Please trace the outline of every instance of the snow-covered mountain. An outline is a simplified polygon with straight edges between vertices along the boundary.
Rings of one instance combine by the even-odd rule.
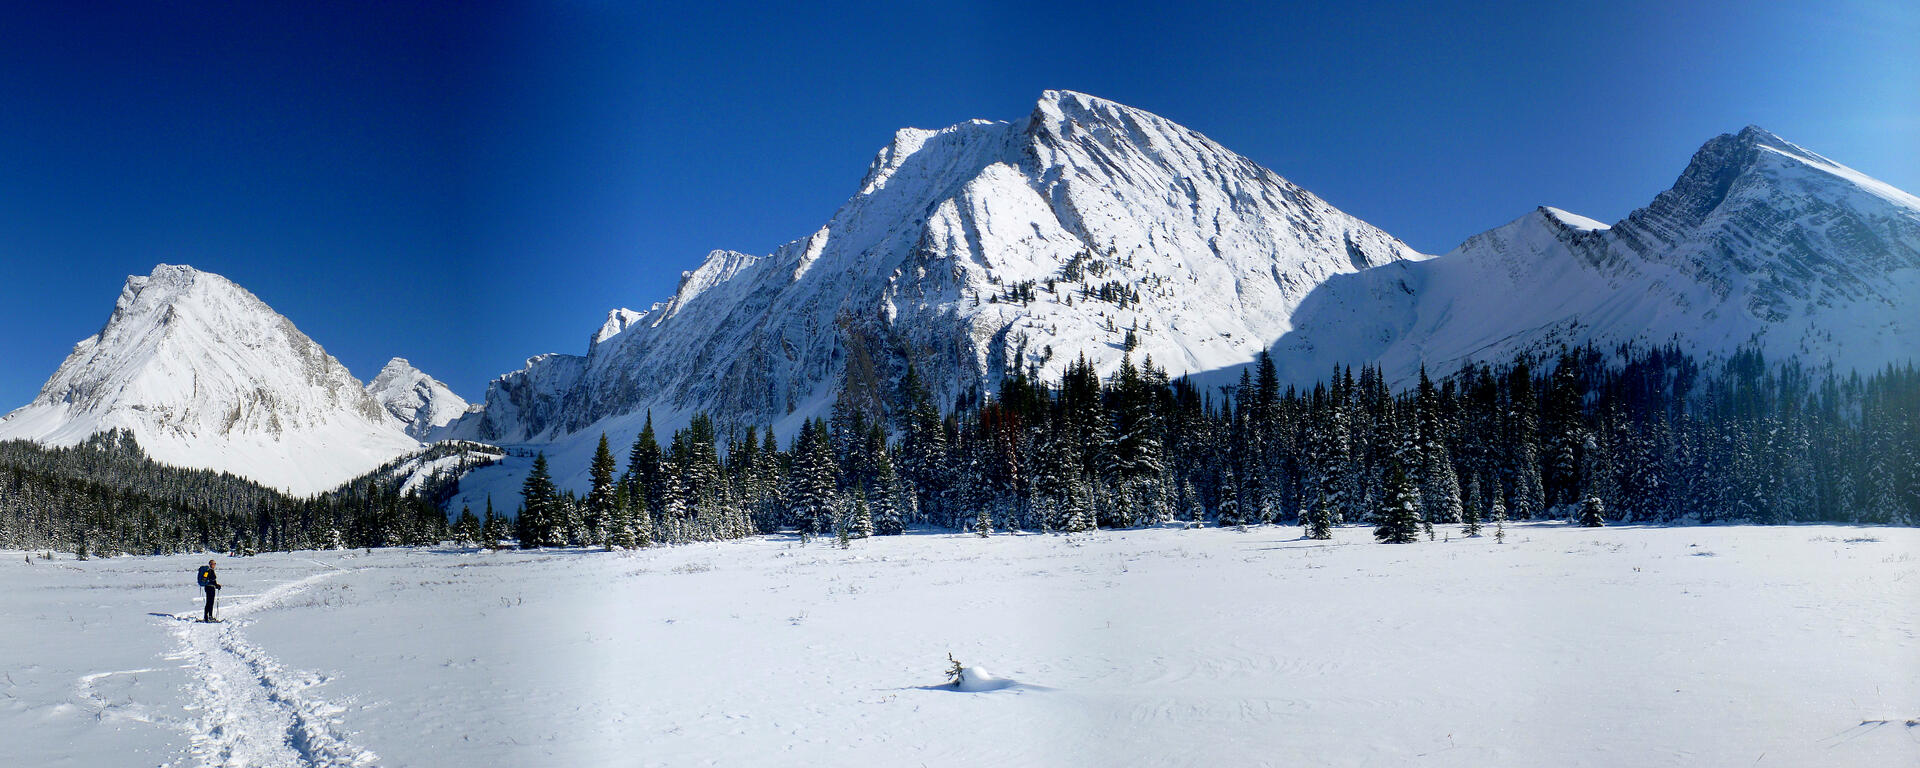
[[[404,425],[406,433],[417,439],[426,439],[428,434],[467,413],[469,404],[442,382],[420,371],[404,358],[395,357],[367,384],[366,390],[387,412]]]
[[[912,364],[944,403],[1019,366],[1051,379],[1079,355],[1110,372],[1127,353],[1170,370],[1225,381],[1262,350],[1271,350],[1287,380],[1320,380],[1336,365],[1380,364],[1391,380],[1404,382],[1422,365],[1447,373],[1467,359],[1503,359],[1522,351],[1551,352],[1562,344],[1677,343],[1709,359],[1744,346],[1838,368],[1871,368],[1920,353],[1920,333],[1909,309],[1920,296],[1920,200],[1756,128],[1716,138],[1701,149],[1673,188],[1614,226],[1544,207],[1431,258],[1200,135],[1152,114],[1075,92],[1048,91],[1028,116],[1013,122],[972,121],[936,131],[904,129],[876,156],[858,190],[821,229],[764,257],[719,250],[683,277],[674,296],[643,311],[617,309],[589,337],[585,355],[547,353],[491,383],[483,406],[435,434],[489,442],[540,444],[552,457],[561,482],[574,485],[599,434],[629,442],[649,411],[664,435],[698,409],[737,423],[771,423],[782,436],[829,407],[843,380],[885,387]]]
[[[1276,361],[1298,381],[1324,377],[1334,364],[1380,363],[1390,380],[1404,381],[1423,363],[1436,372],[1452,372],[1465,360],[1501,360],[1523,351],[1551,351],[1566,343],[1610,350],[1623,343],[1675,344],[1708,360],[1744,348],[1758,348],[1770,359],[1796,358],[1815,367],[1865,371],[1920,355],[1920,199],[1754,127],[1714,138],[1699,150],[1673,187],[1611,227],[1558,209],[1543,207],[1428,261],[1409,261],[1331,279],[1299,306],[1294,330],[1275,344]]]
[[[1298,303],[1328,277],[1423,257],[1408,246],[1191,130],[1146,112],[1078,93],[1048,90],[1028,116],[1012,122],[971,121],[939,130],[903,129],[875,157],[857,193],[819,230],[764,257],[718,250],[683,278],[675,295],[643,312],[617,309],[591,338],[585,355],[545,354],[491,384],[483,410],[454,424],[445,434],[482,441],[515,443],[597,439],[600,430],[630,438],[639,415],[651,409],[670,423],[696,409],[746,423],[776,423],[789,435],[792,421],[825,410],[851,357],[886,381],[913,364],[944,401],[1019,364],[1054,378],[1078,355],[1109,371],[1127,354],[1152,359],[1176,375],[1244,363],[1292,328],[1290,319]]]
[[[146,276],[129,276],[105,328],[80,342],[31,403],[0,419],[0,439],[28,439],[51,445],[73,445],[99,432],[125,428],[152,458],[175,465],[226,471],[301,495],[327,490],[420,446],[335,358],[254,295],[223,277],[186,267],[162,264]]]

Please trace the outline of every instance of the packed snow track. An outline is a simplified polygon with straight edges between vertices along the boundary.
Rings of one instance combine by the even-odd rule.
[[[377,754],[354,745],[342,731],[338,716],[345,710],[307,692],[326,678],[315,674],[289,669],[242,635],[251,615],[307,590],[312,584],[344,573],[337,570],[309,576],[277,586],[225,610],[221,623],[201,623],[189,615],[176,616],[171,625],[179,648],[171,657],[191,669],[196,680],[189,707],[199,715],[188,724],[192,765],[227,768],[328,768],[377,765]]]

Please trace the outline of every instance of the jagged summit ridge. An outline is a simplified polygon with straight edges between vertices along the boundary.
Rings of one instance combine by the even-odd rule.
[[[23,438],[53,445],[72,445],[98,432],[126,428],[155,459],[177,465],[231,471],[290,491],[307,493],[321,491],[417,446],[342,364],[254,295],[223,277],[184,266],[160,264],[149,275],[128,277],[106,326],[78,344],[32,402],[0,420],[0,439]]]

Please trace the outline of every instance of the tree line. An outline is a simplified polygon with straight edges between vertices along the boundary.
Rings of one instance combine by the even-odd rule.
[[[1920,525],[1920,375],[1910,363],[1863,375],[1816,374],[1791,361],[1770,366],[1758,352],[1738,353],[1707,373],[1690,356],[1672,347],[1603,353],[1591,348],[1566,350],[1554,358],[1470,365],[1436,382],[1423,369],[1412,387],[1396,394],[1378,369],[1341,367],[1309,390],[1283,386],[1265,354],[1232,385],[1213,392],[1130,357],[1104,379],[1082,358],[1054,385],[1015,371],[991,397],[969,392],[943,412],[910,367],[890,396],[879,396],[872,365],[849,365],[830,419],[808,420],[784,451],[770,429],[734,429],[722,440],[712,419],[699,414],[662,449],[649,416],[622,469],[604,436],[591,464],[585,497],[555,488],[543,455],[525,482],[516,522],[493,531],[526,546],[632,547],[788,531],[847,540],[923,526],[988,533],[1007,530],[1072,532],[1161,524],[1300,525],[1309,537],[1326,538],[1337,524],[1368,523],[1383,542],[1434,537],[1436,524],[1470,537],[1510,520],[1565,519],[1589,526],[1615,523],[1816,522]]]
[[[661,443],[650,418],[622,462],[602,437],[584,496],[555,487],[544,456],[536,458],[515,514],[444,510],[465,471],[498,459],[497,448],[441,443],[318,496],[298,499],[231,475],[164,465],[147,458],[127,432],[108,432],[66,449],[20,441],[0,442],[0,548],[100,554],[278,550],[474,542],[491,545],[640,547],[784,531],[852,539],[922,527],[977,531],[1080,531],[1162,524],[1297,525],[1317,539],[1343,524],[1371,524],[1382,541],[1413,541],[1437,533],[1476,535],[1507,520],[1571,519],[1585,524],[1722,522],[1920,524],[1920,373],[1910,364],[1839,377],[1743,352],[1707,369],[1673,347],[1601,353],[1591,348],[1462,369],[1435,381],[1423,370],[1411,387],[1395,393],[1377,368],[1338,368],[1309,390],[1283,386],[1265,355],[1229,386],[1208,389],[1130,357],[1105,378],[1080,359],[1054,384],[1015,371],[990,395],[969,391],[942,410],[911,367],[889,385],[871,360],[850,360],[830,418],[808,420],[784,447],[769,428],[720,427],[702,414]],[[457,455],[457,467],[409,482],[405,465]]]
[[[430,544],[447,539],[451,531],[442,506],[457,492],[459,475],[498,457],[490,448],[468,443],[442,443],[398,459],[325,494],[298,498],[227,473],[176,467],[150,460],[127,432],[117,430],[97,435],[73,447],[53,448],[26,441],[0,441],[0,549],[73,552],[83,555],[150,554],[213,551],[241,554],[259,551]],[[409,487],[405,464],[461,456],[448,470],[419,477]]]

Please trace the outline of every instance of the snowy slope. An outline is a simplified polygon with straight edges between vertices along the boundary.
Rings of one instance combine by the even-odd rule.
[[[422,489],[428,481],[438,478],[462,478],[476,468],[500,461],[504,458],[504,451],[496,446],[460,441],[439,441],[411,454],[402,456],[378,468],[368,475],[360,476],[384,485],[389,484],[396,488],[399,495],[405,495]],[[447,510],[450,516],[458,511],[457,504]]]
[[[255,296],[225,278],[188,267],[162,264],[146,276],[130,276],[104,329],[79,343],[31,403],[0,419],[0,439],[27,439],[56,446],[73,445],[96,433],[127,429],[155,460],[181,466],[227,471],[300,495],[324,491],[419,446],[337,360]]]
[[[1755,346],[1773,361],[1793,357],[1815,367],[1866,371],[1920,356],[1920,216],[1920,199],[1753,127],[1708,141],[1672,188],[1612,227],[1554,208],[1542,208],[1468,241],[1442,257],[1333,278],[1299,307],[1296,330],[1275,344],[1276,360],[1296,382],[1324,377],[1333,364],[1379,363],[1393,381],[1406,381],[1423,362],[1435,372],[1451,372],[1467,359],[1501,360],[1523,351],[1554,351],[1562,344],[1591,344],[1608,352],[1621,343],[1676,344],[1708,359]]]
[[[603,429],[618,441],[630,441],[648,409],[664,429],[703,409],[727,423],[772,423],[788,437],[799,419],[824,412],[850,355],[865,357],[888,380],[913,364],[944,401],[972,386],[988,387],[1016,361],[1054,378],[1079,354],[1107,372],[1118,366],[1131,330],[1136,360],[1147,356],[1176,375],[1246,362],[1288,330],[1294,307],[1326,278],[1423,255],[1199,134],[1152,114],[1075,92],[1047,91],[1028,116],[1013,122],[973,121],[938,130],[902,129],[876,157],[856,193],[821,229],[764,257],[718,250],[684,276],[675,295],[641,313],[618,309],[592,337],[586,355],[543,355],[491,384],[483,411],[453,424],[447,436],[497,443],[551,443],[555,453],[584,456]],[[555,461],[563,474],[585,462]]]
[[[1110,531],[1091,536],[910,535],[857,541],[850,549],[775,536],[632,552],[402,550],[280,553],[220,561],[224,624],[200,625],[191,572],[206,556],[43,562],[2,553],[0,659],[0,738],[7,765],[580,766],[1117,766],[1915,766],[1920,756],[1920,529],[1848,526],[1604,528],[1522,523],[1500,545],[1487,538],[1378,546],[1363,528],[1340,528],[1332,542],[1304,541],[1293,528]],[[947,654],[1008,684],[982,693],[945,685]]]
[[[390,414],[404,425],[406,433],[417,439],[426,439],[430,433],[465,414],[470,405],[442,382],[420,371],[404,358],[397,357],[390,360],[366,387],[367,392]]]

